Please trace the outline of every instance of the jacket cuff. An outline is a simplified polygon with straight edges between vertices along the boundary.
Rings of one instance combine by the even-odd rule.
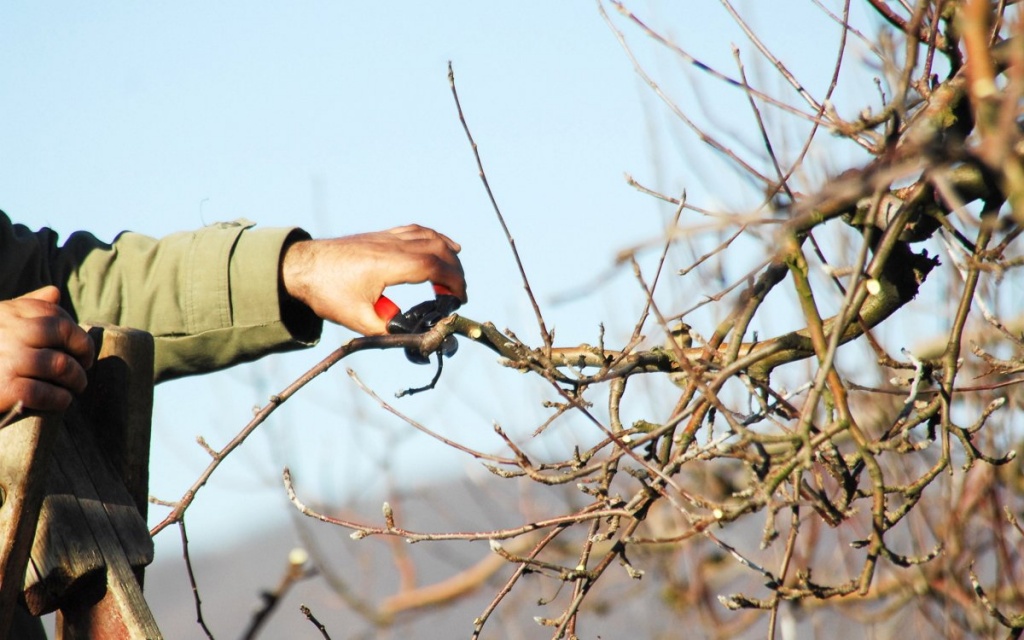
[[[310,239],[309,233],[297,228],[271,228],[263,229],[247,228],[237,239],[231,256],[229,269],[231,314],[233,327],[259,327],[274,328],[280,332],[279,336],[267,335],[269,342],[295,342],[303,346],[313,345],[318,341],[324,324],[308,307],[287,295],[281,282],[280,267],[284,252],[289,245],[297,241]]]
[[[289,243],[309,237],[306,232],[296,228],[276,228],[254,229],[250,221],[241,220],[231,223],[223,223],[194,236],[189,271],[192,285],[186,308],[188,330],[183,334],[171,333],[155,334],[157,382],[197,373],[206,372],[257,359],[272,353],[288,351],[317,344],[324,323],[305,306],[286,295],[280,284],[280,265],[283,252]]]

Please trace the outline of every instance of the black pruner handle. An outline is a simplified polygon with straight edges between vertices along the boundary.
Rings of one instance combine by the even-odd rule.
[[[390,334],[416,334],[428,331],[442,319],[455,312],[461,305],[461,301],[444,286],[435,284],[433,287],[436,295],[435,299],[422,302],[402,313],[397,305],[388,298],[382,295],[375,304],[375,310],[380,318],[387,320],[387,329]],[[439,351],[444,356],[450,357],[457,351],[458,345],[455,335],[449,335],[444,338]],[[405,349],[406,356],[411,362],[419,364],[428,364],[430,359],[417,349],[409,347]]]

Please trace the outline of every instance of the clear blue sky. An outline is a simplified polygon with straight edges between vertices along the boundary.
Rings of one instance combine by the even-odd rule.
[[[25,225],[54,227],[63,234],[85,228],[108,240],[123,228],[156,235],[244,216],[266,226],[299,225],[320,236],[380,229],[413,221],[440,229],[462,242],[471,300],[465,315],[509,328],[535,344],[537,334],[508,248],[486,197],[454,107],[446,76],[447,61],[452,60],[463,104],[494,189],[560,344],[595,343],[602,320],[614,345],[627,335],[643,300],[627,270],[620,269],[607,286],[565,304],[548,304],[554,295],[588,285],[613,265],[616,250],[658,234],[671,210],[625,185],[623,173],[674,194],[685,188],[695,203],[740,205],[747,187],[677,124],[637,76],[614,36],[590,1],[460,2],[175,2],[4,2],[0,11],[0,208]],[[284,463],[293,467],[305,498],[340,502],[351,491],[373,492],[435,472],[461,473],[472,464],[413,433],[356,391],[342,367],[323,377],[283,408],[213,479],[190,511],[190,533],[198,552],[252,532],[285,514],[279,472]],[[220,446],[248,420],[250,410],[352,335],[331,328],[320,347],[203,378],[166,384],[157,391],[151,492],[166,500],[178,498],[208,461],[194,436]],[[395,404],[441,432],[490,449],[500,448],[490,426],[496,420],[515,433],[528,433],[542,420],[535,383],[495,366],[493,354],[465,343],[436,392]],[[613,15],[654,72],[686,107],[756,147],[755,131],[742,94],[713,84]],[[727,72],[734,69],[729,42],[751,49],[716,3],[637,2],[630,7]],[[794,41],[786,16],[753,15],[782,50],[821,42],[822,59],[793,61],[813,92],[822,95],[834,50],[835,28],[820,20]],[[429,378],[397,353],[364,354],[348,363],[383,396]],[[673,288],[681,307],[714,290],[686,282]],[[427,296],[423,288],[392,293],[405,306]],[[171,532],[158,538],[160,548],[178,543]],[[715,100],[733,91],[729,110]],[[750,72],[765,77],[765,67],[752,64]],[[166,512],[154,506],[151,520]]]

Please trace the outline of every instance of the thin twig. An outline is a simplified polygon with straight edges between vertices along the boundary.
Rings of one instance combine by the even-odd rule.
[[[471,146],[477,165],[479,176],[483,183],[493,209],[504,232],[508,243],[512,252],[526,292],[534,311],[538,324],[542,340],[547,350],[552,346],[552,337],[546,327],[540,307],[534,295],[528,278],[513,237],[500,210],[486,175],[479,152],[478,146],[474,139],[466,121],[456,87],[452,62],[448,61],[448,78],[460,121]]]
[[[744,84],[716,70],[698,59],[648,26],[641,20],[621,2],[616,0],[610,0],[612,5],[623,15],[643,30],[648,36],[677,54],[695,67],[736,88],[744,89]],[[787,103],[759,90],[751,88],[745,88],[767,103],[793,115],[815,122],[819,122],[818,118],[792,106]]]
[[[210,640],[214,640],[214,637],[204,621],[200,594],[195,577],[191,561],[189,550],[189,545],[184,518],[184,516],[177,521],[179,529],[182,547],[183,556],[195,606],[196,616],[196,621],[200,626],[205,634]]]
[[[701,141],[733,162],[740,170],[741,175],[754,178],[763,183],[767,184],[772,182],[727,146],[706,132],[690,118],[683,111],[661,88],[647,73],[636,58],[627,42],[623,33],[614,26],[599,0],[598,5],[600,13],[631,61],[636,72],[684,124],[696,134]]]
[[[302,614],[318,629],[325,640],[331,640],[331,639],[325,627],[314,615],[309,607],[302,603],[299,608]]]
[[[0,429],[3,429],[18,419],[22,414],[24,405],[22,401],[18,400],[10,410],[0,418]]]
[[[484,531],[446,532],[431,533],[417,532],[397,527],[378,527],[333,517],[320,513],[304,504],[298,497],[293,487],[290,470],[286,467],[282,473],[283,481],[290,500],[295,507],[306,516],[331,524],[353,530],[351,538],[360,539],[373,535],[384,535],[401,537],[412,543],[430,540],[500,540],[514,538],[537,530],[617,516],[630,517],[630,512],[622,509],[603,509],[600,504],[594,504],[579,510],[573,514],[540,520],[516,527]]]
[[[444,444],[480,460],[485,460],[501,465],[513,465],[517,462],[512,459],[483,453],[460,444],[435,432],[401,412],[384,400],[364,383],[353,369],[346,369],[347,373],[360,389],[380,405],[383,409],[396,416],[417,430]]]
[[[245,640],[252,640],[256,638],[263,626],[293,586],[300,581],[316,574],[315,570],[309,563],[309,556],[302,548],[296,548],[289,554],[287,566],[277,586],[271,591],[264,591],[260,594],[263,604],[252,616],[249,626],[242,636]]]

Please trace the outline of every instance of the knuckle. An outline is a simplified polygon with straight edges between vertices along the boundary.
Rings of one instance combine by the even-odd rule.
[[[54,314],[38,318],[36,324],[36,330],[38,338],[42,343],[38,346],[62,347],[70,343],[76,331],[81,328],[67,317],[61,314]]]
[[[420,255],[420,265],[423,270],[430,275],[435,275],[443,271],[445,267],[445,263],[438,255],[431,253],[426,253]]]
[[[435,235],[421,238],[417,241],[419,251],[426,256],[439,261],[445,261],[454,255],[447,243],[439,236]]]
[[[79,363],[70,355],[64,352],[50,349],[41,349],[36,351],[25,369],[21,372],[24,376],[55,384],[75,390],[81,390],[85,384],[85,374]]]
[[[75,368],[77,365],[69,355],[63,352],[55,351],[48,351],[46,358],[49,361],[44,365],[54,379],[65,379],[71,376],[75,373]]]
[[[11,396],[22,401],[26,408],[43,411],[60,411],[66,409],[72,402],[72,394],[65,389],[37,380],[20,379],[8,386],[8,391]]]

